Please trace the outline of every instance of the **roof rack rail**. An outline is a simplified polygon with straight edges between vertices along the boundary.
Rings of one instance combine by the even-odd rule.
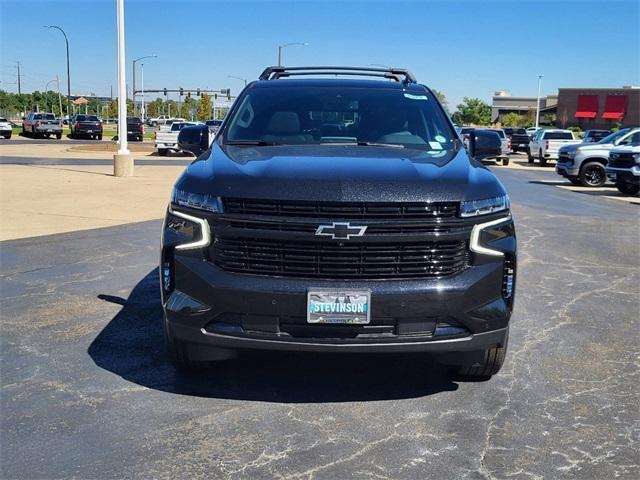
[[[319,75],[340,75],[381,77],[405,83],[418,83],[415,77],[409,70],[397,68],[375,68],[361,67],[327,66],[290,67],[276,66],[272,66],[266,68],[259,77],[260,80],[272,80],[294,76]]]

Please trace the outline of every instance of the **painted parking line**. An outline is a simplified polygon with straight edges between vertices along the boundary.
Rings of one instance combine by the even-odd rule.
[[[602,187],[590,187],[576,186],[561,180],[536,180],[531,183],[553,186],[566,190],[584,194],[622,201],[628,203],[640,205],[640,198],[637,196],[625,195],[621,193],[614,187],[610,187],[606,186]]]

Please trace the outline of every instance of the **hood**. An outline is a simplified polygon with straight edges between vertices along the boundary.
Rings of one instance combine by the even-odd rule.
[[[560,147],[560,151],[568,153],[571,152],[576,151],[579,149],[584,152],[584,151],[601,150],[603,149],[608,150],[613,144],[601,144],[590,142],[582,143],[571,144]]]
[[[470,161],[464,149],[460,149],[452,159],[435,158],[424,151],[394,148],[357,146],[307,146],[221,147],[215,142],[207,157],[198,159],[187,168],[176,184],[176,188],[192,192],[227,197],[329,201],[456,201],[490,198],[506,194],[503,186],[489,170],[478,162]]]

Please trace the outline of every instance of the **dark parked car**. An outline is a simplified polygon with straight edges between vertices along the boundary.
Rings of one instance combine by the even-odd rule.
[[[499,180],[480,161],[501,154],[500,138],[493,132],[471,131],[466,151],[437,97],[407,70],[345,67],[269,67],[240,94],[210,148],[191,164],[176,182],[163,226],[160,273],[165,335],[169,355],[178,368],[190,367],[197,361],[228,358],[247,350],[274,350],[328,354],[340,352],[433,352],[442,363],[456,366],[460,375],[485,379],[498,372],[505,359],[516,278],[516,237],[507,194]],[[372,80],[348,78],[354,74],[374,76]]]
[[[584,143],[590,143],[597,142],[601,140],[611,134],[611,131],[607,130],[586,130],[584,133],[582,138]]]
[[[127,129],[128,139],[139,141],[143,141],[144,131],[144,125],[140,117],[127,117]]]
[[[508,128],[504,128],[506,134],[511,140],[511,149],[513,153],[517,153],[520,150],[527,150],[529,144],[530,138],[525,129],[521,128],[506,127]]]
[[[78,138],[85,137],[102,140],[103,132],[103,124],[100,118],[94,115],[78,114],[71,117],[70,131],[71,130],[70,134],[72,138]]]

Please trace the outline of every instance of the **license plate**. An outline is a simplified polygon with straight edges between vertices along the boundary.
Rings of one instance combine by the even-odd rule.
[[[93,133],[93,130],[87,130],[87,133]]]
[[[307,319],[308,323],[319,324],[370,324],[370,292],[365,290],[343,290],[321,289],[308,290],[307,301]]]
[[[53,132],[53,129],[47,129],[47,132]]]

